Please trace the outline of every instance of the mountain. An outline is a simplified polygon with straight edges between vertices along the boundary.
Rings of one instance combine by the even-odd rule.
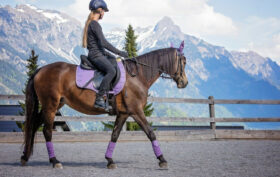
[[[218,99],[280,99],[280,66],[269,58],[265,58],[252,51],[246,52],[228,51],[223,47],[211,45],[203,40],[183,33],[178,26],[174,24],[170,18],[165,17],[154,26],[143,28],[136,28],[135,32],[138,37],[137,41],[138,45],[138,50],[140,54],[164,47],[169,47],[171,43],[178,46],[183,39],[185,43],[184,53],[187,58],[187,66],[186,70],[189,81],[188,88],[181,90],[176,89],[175,83],[161,79],[157,81],[155,85],[150,89],[150,93],[154,96],[195,98],[206,98],[211,95]],[[248,105],[216,105],[216,117],[236,116],[247,117],[274,117],[280,113],[278,106]],[[181,105],[175,107],[181,110],[187,110],[187,116],[208,116],[208,105]],[[107,34],[113,45],[120,46],[123,42],[124,29],[116,29]],[[157,111],[158,115],[162,116],[160,112],[165,114],[164,107],[161,111]],[[246,126],[256,126],[253,124],[246,124]],[[273,124],[279,127],[279,124]]]
[[[0,7],[0,26],[1,24],[0,33],[0,57],[1,67],[12,68],[16,69],[19,73],[20,77],[25,77],[25,72],[26,70],[25,65],[31,49],[34,49],[39,56],[39,64],[42,65],[58,61],[62,61],[79,64],[79,55],[85,51],[81,47],[81,40],[82,30],[80,22],[73,18],[63,13],[52,10],[43,10],[30,5],[19,5],[14,8],[8,6],[4,7]],[[3,93],[21,93],[14,89],[19,88],[17,84],[10,84],[8,88],[13,89]],[[0,85],[0,90],[6,90],[8,82],[2,81]]]
[[[81,23],[69,16],[60,12],[51,10],[42,10],[30,5],[19,5],[14,8],[8,6],[0,8],[0,20],[1,28],[0,30],[1,60],[17,66],[17,70],[23,71],[25,67],[25,61],[27,54],[32,48],[40,54],[40,64],[44,64],[60,60],[73,63],[79,63],[79,56],[81,49]]]
[[[280,72],[279,65],[275,62],[273,61],[269,58],[265,58],[252,51],[246,52],[242,52],[232,51],[231,53],[232,57],[230,57],[231,62],[232,62],[234,67],[238,69],[241,69],[245,71],[250,75],[256,79],[259,80],[264,80],[268,82],[272,85],[280,89]]]
[[[207,98],[211,95],[218,99],[280,99],[280,66],[269,58],[265,58],[252,51],[248,52],[228,51],[224,47],[212,45],[201,39],[183,33],[178,25],[176,25],[169,17],[165,17],[153,26],[141,28],[135,26],[135,32],[137,36],[138,50],[139,55],[156,49],[170,47],[171,42],[177,47],[183,39],[185,43],[184,53],[187,59],[186,73],[190,82],[186,89],[177,89],[175,83],[168,80],[160,79],[154,84],[150,90],[151,95],[155,96],[166,97],[195,98]],[[13,93],[20,94],[25,81],[25,65],[31,49],[35,49],[36,53],[39,54],[39,64],[42,65],[57,61],[63,61],[77,64],[79,61],[79,55],[86,52],[81,47],[82,26],[77,20],[61,12],[50,10],[43,10],[30,5],[19,5],[14,8],[8,6],[0,8],[0,69],[1,73],[0,88],[1,94]],[[218,117],[246,116],[259,117],[266,117],[279,115],[280,111],[278,107],[268,106],[226,105],[215,105],[216,115]],[[209,116],[208,105],[192,104],[183,105],[181,104],[154,104],[155,110],[154,115],[159,116],[181,116],[197,116],[204,117]],[[125,33],[125,29],[117,28],[105,34],[106,38],[119,49],[123,48]],[[245,124],[249,129],[257,125],[251,124]]]

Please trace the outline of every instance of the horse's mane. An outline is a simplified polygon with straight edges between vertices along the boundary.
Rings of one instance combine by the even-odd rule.
[[[160,49],[149,52],[131,59],[123,61],[126,67],[127,72],[131,74],[132,73],[137,75],[138,71],[142,70],[143,74],[147,81],[150,81],[156,75],[159,73],[159,70],[167,74],[171,74],[174,73],[174,61],[172,61],[177,51],[175,48],[162,48],[164,49]],[[137,61],[138,62],[143,64],[140,64],[136,65]],[[146,65],[141,65],[144,64]]]

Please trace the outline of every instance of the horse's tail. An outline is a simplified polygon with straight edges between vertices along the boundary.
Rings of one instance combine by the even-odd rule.
[[[34,86],[34,79],[35,75],[39,72],[40,68],[34,72],[34,73],[29,79],[26,88],[25,96],[26,94],[25,107],[25,113],[26,117],[24,125],[24,150],[24,154],[27,159],[26,160],[29,158],[33,151],[34,139],[36,132],[38,128],[42,123],[42,119],[40,114],[39,111],[39,102]]]

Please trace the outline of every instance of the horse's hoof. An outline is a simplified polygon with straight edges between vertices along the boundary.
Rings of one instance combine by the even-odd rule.
[[[159,162],[159,164],[160,168],[167,169],[168,167],[168,166],[167,162]]]
[[[61,163],[56,163],[54,166],[54,168],[59,169],[63,169],[63,167]]]
[[[21,159],[21,166],[26,166],[27,165],[27,161],[23,159]]]
[[[111,169],[116,169],[117,167],[115,163],[112,163],[106,166],[108,167],[106,168]]]

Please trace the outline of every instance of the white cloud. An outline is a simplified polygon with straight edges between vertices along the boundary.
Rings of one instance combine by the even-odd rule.
[[[171,17],[177,25],[179,25],[184,33],[186,33],[198,36],[209,35],[231,35],[237,31],[235,26],[230,18],[214,11],[213,7],[212,7],[207,4],[208,0],[140,0],[106,0],[106,2],[110,11],[106,13],[104,18],[101,23],[112,27],[118,26],[121,27],[126,27],[129,23],[135,26],[144,26],[155,25],[155,23],[165,16]],[[79,19],[84,24],[85,21],[89,13],[88,6],[89,0],[76,0],[74,3],[62,10],[71,15]]]
[[[14,1],[18,4],[27,4],[31,3],[31,4],[36,2],[39,0],[16,0]]]
[[[270,38],[264,43],[249,43],[249,50],[253,50],[256,51],[263,56],[272,58],[275,61],[280,65],[280,33],[276,35],[274,35]]]
[[[246,20],[247,23],[245,24],[244,25],[241,37],[246,38],[248,41],[246,47],[245,45],[245,50],[252,50],[257,52],[263,56],[265,57],[269,57],[275,61],[280,65],[280,19],[274,18],[265,18],[255,17],[251,17]]]
[[[208,4],[208,0],[140,0],[106,0],[106,2],[110,11],[106,13],[104,18],[101,22],[104,30],[107,31],[114,27],[119,27],[126,28],[129,23],[136,27],[140,26],[144,27],[154,25],[165,16],[171,17],[175,24],[179,26],[184,33],[196,36],[201,38],[216,45],[224,46],[228,49],[233,50],[243,49],[243,51],[249,50],[253,50],[265,57],[269,57],[280,64],[280,19],[272,18],[250,17],[233,22],[231,18],[215,11],[213,7]],[[89,13],[88,6],[89,0],[75,0],[75,2],[61,10],[78,19],[84,24],[85,21]]]

